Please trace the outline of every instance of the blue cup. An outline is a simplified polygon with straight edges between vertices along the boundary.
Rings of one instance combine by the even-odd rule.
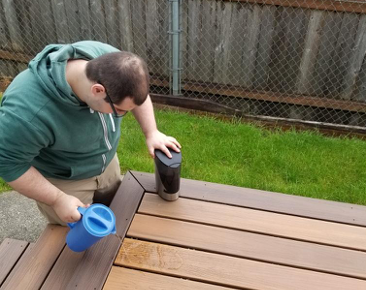
[[[90,207],[86,208],[79,207],[78,210],[82,216],[82,217],[78,222],[74,223],[68,223],[70,230],[66,238],[66,242],[68,246],[72,251],[76,252],[80,252],[84,251],[101,239],[107,235],[116,233],[115,222],[115,216],[112,210],[108,207],[102,204],[92,204]]]

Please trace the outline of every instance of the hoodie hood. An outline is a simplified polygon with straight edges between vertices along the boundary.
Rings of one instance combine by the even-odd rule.
[[[99,43],[96,46],[94,41],[83,41],[72,44],[63,45],[61,44],[51,44],[47,46],[39,53],[36,56],[29,64],[29,68],[36,77],[43,88],[49,95],[71,105],[80,105],[81,102],[73,92],[65,77],[67,60],[72,59],[79,59],[90,60],[107,53],[119,51],[119,50],[107,44]]]

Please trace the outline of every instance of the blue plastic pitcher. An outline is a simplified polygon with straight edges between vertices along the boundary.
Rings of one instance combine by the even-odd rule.
[[[70,230],[66,238],[66,242],[68,246],[72,251],[76,252],[80,252],[84,251],[101,239],[107,235],[116,233],[115,222],[115,216],[112,210],[108,207],[102,204],[92,204],[90,207],[86,208],[79,207],[78,210],[82,216],[82,217],[78,222],[74,223],[68,223]]]

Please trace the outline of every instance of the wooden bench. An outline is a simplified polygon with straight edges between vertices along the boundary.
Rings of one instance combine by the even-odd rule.
[[[25,242],[6,239],[0,247],[0,289],[53,289],[102,289],[106,290],[137,289],[197,289],[204,290],[235,289],[328,290],[342,289],[366,290],[366,207],[362,206],[301,197],[185,179],[181,180],[181,196],[176,202],[166,202],[156,195],[154,176],[148,173],[127,172],[111,206],[117,221],[117,236],[108,236],[83,253],[74,253],[64,244],[68,228],[49,225],[34,245]]]

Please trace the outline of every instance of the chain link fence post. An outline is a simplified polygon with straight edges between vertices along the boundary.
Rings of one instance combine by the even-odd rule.
[[[168,0],[169,4],[169,18],[170,28],[169,32],[170,42],[170,91],[172,95],[181,95],[181,78],[180,55],[180,49],[181,51],[180,42],[180,35],[182,31],[181,28],[180,14],[181,6],[181,0]]]

